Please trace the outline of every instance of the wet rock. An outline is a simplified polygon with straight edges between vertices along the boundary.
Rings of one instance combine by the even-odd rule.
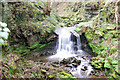
[[[67,64],[66,67],[68,67],[72,68],[74,66],[71,64]]]
[[[80,69],[83,71],[85,71],[85,69],[83,68]]]
[[[84,69],[87,70],[87,66],[84,66]]]
[[[86,71],[87,70],[87,66],[83,66],[85,67],[81,68],[81,70]]]
[[[59,64],[61,62],[54,62],[54,64]]]
[[[86,59],[83,55],[82,58],[86,60]]]
[[[65,59],[65,58],[59,63],[68,64],[66,63],[70,63],[72,62],[68,59]]]
[[[78,60],[74,57],[71,62],[72,63],[76,63],[77,61]]]
[[[81,64],[81,60],[77,60],[77,64],[80,65]]]
[[[95,75],[95,72],[93,71],[92,70],[90,75]]]
[[[53,67],[59,67],[61,65],[57,64],[52,64]]]
[[[41,71],[44,75],[47,71],[43,69],[42,70],[41,68]]]
[[[72,63],[72,65],[76,68],[78,65],[76,63]]]

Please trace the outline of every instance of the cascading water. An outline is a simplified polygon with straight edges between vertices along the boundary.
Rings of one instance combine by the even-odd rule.
[[[71,70],[70,72],[77,77],[82,78],[88,78],[89,74],[90,76],[91,71],[93,71],[92,66],[89,64],[90,60],[88,58],[87,60],[80,57],[75,57],[79,60],[81,60],[81,64],[74,70]],[[86,70],[85,71],[81,70],[84,69],[86,66]]]
[[[59,33],[58,43],[57,48],[58,46],[57,51],[58,52],[54,55],[48,58],[55,58],[61,60],[64,58],[68,58],[71,57],[76,56],[74,53],[73,46],[74,46],[72,41],[71,40],[71,32],[66,28],[62,28]]]
[[[57,50],[57,53],[65,53],[63,52],[70,54],[73,52],[73,42],[71,40],[71,33],[65,29],[64,29],[62,30],[61,31],[61,32],[59,36],[59,40],[58,44],[59,46]]]
[[[60,61],[64,59],[64,58],[66,59],[72,57],[76,57],[76,59],[78,55],[81,55],[81,57],[78,57],[78,60],[81,60],[81,64],[75,68],[75,70],[73,71],[69,71],[74,75],[78,75],[77,77],[79,76],[80,78],[84,78],[88,77],[91,71],[93,70],[90,64],[89,63],[90,60],[89,59],[87,60],[83,59],[82,56],[86,56],[85,52],[81,50],[81,43],[79,34],[75,33],[74,31],[74,27],[68,27],[70,28],[64,27],[66,28],[61,28],[56,32],[58,32],[58,36],[57,49],[56,54],[49,57],[48,58],[48,59],[57,61],[58,60]],[[75,45],[71,38],[72,37],[72,33],[76,38],[77,42],[77,45]],[[87,70],[85,71],[80,70],[85,67],[83,66],[87,66]],[[77,46],[77,51],[74,50],[74,47]],[[76,51],[78,54],[75,54]]]
[[[77,39],[77,46],[78,50],[81,50],[81,45],[80,36],[78,36]]]

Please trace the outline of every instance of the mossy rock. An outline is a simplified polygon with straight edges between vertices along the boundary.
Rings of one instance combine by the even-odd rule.
[[[47,71],[45,69],[41,69],[41,71],[44,75]]]
[[[78,34],[79,32],[80,34],[81,30],[80,28],[76,28],[75,30]]]
[[[105,34],[101,31],[97,31],[96,29],[95,34],[96,34],[100,36],[103,36]]]
[[[111,68],[111,66],[109,62],[107,61],[105,61],[104,68]]]
[[[51,78],[55,78],[57,76],[53,74],[52,74],[47,77]]]

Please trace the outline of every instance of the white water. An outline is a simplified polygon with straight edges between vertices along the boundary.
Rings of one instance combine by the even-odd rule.
[[[69,29],[65,27],[66,28],[61,28],[59,31],[59,35],[58,33],[59,36],[58,41],[57,45],[58,43],[57,48],[57,53],[56,54],[49,57],[48,58],[48,59],[53,60],[59,60],[59,61],[64,59],[65,58],[66,59],[70,57],[76,57],[78,54],[75,54],[74,46],[75,46],[73,43],[73,41],[71,41],[71,36],[72,34],[70,30],[69,31],[70,27]],[[93,69],[92,68],[90,64],[89,66],[89,60],[86,60],[80,57],[77,59],[81,60],[81,64],[75,69],[77,70],[71,71],[70,71],[73,75],[80,78],[84,78],[88,77],[90,73]],[[76,39],[77,37],[77,53],[78,51],[79,55],[83,56],[87,55],[81,50],[81,44],[80,37],[77,33]],[[87,66],[87,70],[85,71],[83,71],[80,69],[85,67],[83,66]]]
[[[79,57],[78,60],[81,60],[81,64],[74,70],[71,70],[70,72],[77,77],[82,78],[88,78],[88,77],[91,72],[92,70],[93,72],[92,66],[89,64],[90,60],[84,60],[83,58]],[[87,70],[86,71],[80,70],[85,67],[86,66],[87,66]]]
[[[48,57],[54,59],[56,59],[54,58],[61,60],[65,58],[67,59],[67,58],[71,57],[76,56],[74,53],[74,52],[73,48],[74,50],[73,46],[74,46],[72,41],[71,40],[71,32],[66,28],[62,28],[59,32],[58,44],[57,47],[58,45],[57,52],[55,55]]]
[[[77,39],[77,46],[78,50],[81,50],[81,45],[80,36],[78,36]]]

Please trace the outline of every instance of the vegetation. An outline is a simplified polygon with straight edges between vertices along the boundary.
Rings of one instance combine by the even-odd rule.
[[[86,37],[89,42],[89,44],[95,54],[97,54],[97,56],[92,58],[91,66],[92,64],[96,69],[105,70],[105,72],[107,76],[107,77],[111,78],[111,77],[115,78],[119,78],[120,76],[119,77],[120,72],[118,70],[118,41],[120,36],[119,35],[119,30],[116,30],[116,26],[117,27],[114,21],[112,20],[115,20],[115,17],[111,17],[115,15],[114,12],[115,12],[115,8],[112,7],[115,7],[115,3],[109,3],[109,4],[101,9],[100,10],[99,14],[92,18],[91,21],[84,23],[85,24],[81,23],[79,25],[81,26],[74,31],[80,32],[78,31],[81,30],[82,25],[83,26],[87,27],[87,29],[85,33]],[[96,4],[92,4],[97,6]]]
[[[95,70],[104,71],[105,71],[106,77],[109,78],[120,78],[120,71],[118,70],[119,64],[118,57],[119,49],[118,44],[120,36],[119,33],[119,26],[120,26],[118,18],[120,17],[119,14],[119,8],[120,2],[119,0],[116,2],[111,2],[107,3],[103,2],[88,2],[84,3],[84,2],[69,3],[65,3],[67,7],[65,5],[63,9],[60,8],[64,3],[56,3],[56,6],[51,7],[51,10],[50,7],[50,2],[1,2],[0,5],[2,5],[2,18],[3,18],[0,22],[0,46],[1,44],[3,50],[2,51],[3,59],[4,60],[0,61],[3,68],[0,70],[4,70],[0,73],[3,73],[1,77],[8,78],[32,78],[51,79],[62,78],[77,79],[70,72],[64,69],[60,68],[55,65],[46,66],[49,64],[45,64],[42,61],[40,65],[31,60],[26,59],[32,55],[40,55],[38,56],[44,55],[48,55],[48,53],[46,52],[40,52],[46,47],[50,45],[55,39],[54,35],[53,37],[54,32],[53,31],[58,28],[65,27],[69,27],[73,26],[77,24],[75,31],[81,35],[85,34],[85,36],[88,42],[88,44],[92,50],[94,54],[94,58],[93,56],[90,63],[94,68]],[[63,15],[59,12],[63,10]],[[68,15],[64,14],[64,12],[68,12]],[[59,9],[57,12],[57,8]],[[52,54],[54,53],[49,53]]]
[[[7,28],[7,24],[5,23],[0,22],[0,45],[7,45],[7,41],[6,40],[8,39],[9,33],[7,33],[11,31]]]

